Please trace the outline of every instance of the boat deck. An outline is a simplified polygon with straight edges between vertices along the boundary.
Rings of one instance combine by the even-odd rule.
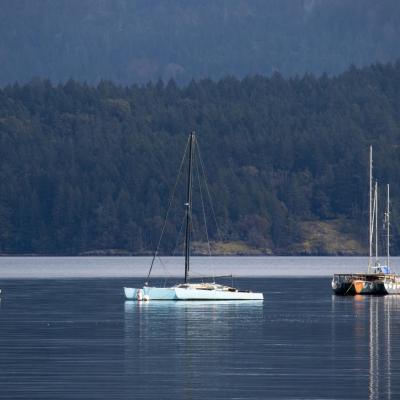
[[[353,279],[371,281],[380,280],[384,280],[386,276],[387,277],[391,276],[390,274],[376,273],[338,273],[340,274],[335,274],[333,275],[334,279],[337,278],[343,280],[355,280]]]

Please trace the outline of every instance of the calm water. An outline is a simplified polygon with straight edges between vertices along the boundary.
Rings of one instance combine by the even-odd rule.
[[[400,298],[396,296],[374,297],[336,297],[331,295],[329,278],[277,277],[235,279],[236,286],[264,291],[264,303],[151,302],[147,303],[127,302],[122,295],[122,287],[127,284],[138,285],[144,280],[138,278],[16,279],[0,279],[2,291],[0,309],[0,398],[7,399],[394,399],[400,398]]]
[[[369,260],[365,257],[191,257],[191,276],[205,276],[233,274],[240,277],[281,276],[330,276],[334,273],[347,273],[365,271]],[[0,278],[50,278],[105,277],[146,277],[151,261],[151,257],[0,257]],[[163,257],[161,262],[157,257],[153,270],[153,276],[172,277],[183,277],[184,265],[183,257]],[[400,257],[391,257],[391,266],[400,274]]]

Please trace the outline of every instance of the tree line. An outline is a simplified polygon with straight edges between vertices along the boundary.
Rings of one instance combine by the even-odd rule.
[[[272,77],[254,76],[240,80],[230,77],[216,81],[205,79],[180,87],[174,81],[122,86],[105,80],[94,86],[70,80],[64,84],[53,85],[49,80],[34,80],[27,84],[10,85],[0,89],[0,253],[77,254],[90,250],[118,249],[133,253],[146,253],[156,248],[169,200],[189,131],[196,130],[217,222],[210,224],[209,235],[212,240],[240,240],[261,249],[271,248],[279,254],[301,235],[301,221],[340,218],[351,219],[367,235],[368,201],[368,146],[374,145],[374,174],[380,183],[391,183],[393,198],[393,252],[398,251],[400,244],[398,214],[400,171],[400,63],[374,65],[362,69],[352,68],[336,77],[306,75],[288,80],[276,73]],[[172,212],[166,227],[161,251],[170,253],[176,246],[181,224],[181,214]],[[178,183],[176,207],[173,211],[181,211],[184,200],[184,180]],[[195,222],[200,227],[202,223],[201,204],[195,203]],[[207,206],[205,212],[212,222],[211,208]],[[197,240],[205,240],[199,232]]]

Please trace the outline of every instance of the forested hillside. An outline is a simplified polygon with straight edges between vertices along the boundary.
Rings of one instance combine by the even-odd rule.
[[[241,78],[251,74],[271,75],[275,70],[285,76],[342,72],[351,64],[363,66],[376,62],[394,61],[400,57],[400,2],[396,0],[216,0],[115,0],[111,1],[93,0],[1,0],[0,5],[0,86],[17,81],[23,83],[35,77],[48,78],[55,82],[71,79],[96,83],[102,79],[127,84],[173,78],[179,82],[187,83],[192,79],[207,78],[218,79],[231,75]]]
[[[216,82],[209,80],[194,81],[181,89],[174,82],[125,87],[106,82],[92,86],[71,81],[54,87],[49,81],[37,80],[25,85],[14,84],[0,90],[0,249],[2,253],[57,253],[76,254],[97,249],[118,249],[140,254],[153,250],[157,242],[168,201],[189,131],[196,130],[205,165],[221,236],[217,235],[215,224],[210,225],[211,240],[239,241],[266,252],[286,253],[291,245],[306,239],[301,227],[304,222],[325,223],[332,221],[348,221],[346,229],[357,229],[360,241],[367,242],[368,178],[368,145],[373,144],[375,156],[374,173],[380,184],[391,183],[393,196],[393,253],[400,248],[398,209],[400,188],[400,63],[350,70],[335,78],[307,76],[286,80],[276,73],[270,78],[255,76],[240,80],[228,78]],[[182,215],[172,214],[161,250],[169,253],[175,247]],[[178,208],[184,208],[184,181],[179,184]]]

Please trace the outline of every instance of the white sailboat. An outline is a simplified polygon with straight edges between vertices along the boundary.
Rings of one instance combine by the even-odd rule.
[[[136,288],[124,287],[125,297],[130,300],[146,301],[149,300],[243,300],[263,300],[263,293],[256,293],[246,290],[240,290],[236,288],[219,284],[215,282],[205,283],[193,283],[189,282],[189,274],[191,250],[192,212],[192,166],[194,151],[196,140],[195,134],[193,131],[189,136],[189,155],[187,185],[187,200],[185,204],[186,212],[185,247],[185,260],[184,281],[171,287],[154,287],[148,286],[148,282],[157,252],[157,249],[153,258],[145,285],[141,288]]]
[[[388,255],[387,265],[382,265],[379,259],[378,244],[378,240],[379,236],[378,231],[378,221],[379,217],[378,208],[378,183],[376,180],[373,201],[371,196],[372,184],[372,145],[370,148],[370,225],[369,229],[370,233],[370,253],[368,267],[368,274],[363,277],[358,277],[352,281],[356,294],[386,294],[386,290],[384,285],[384,281],[390,272],[389,265],[389,257]],[[374,235],[375,237],[375,260],[373,265],[372,261],[372,244]],[[386,219],[389,211],[388,208],[384,218]],[[388,205],[389,203],[389,196],[388,198]]]
[[[352,274],[334,274],[331,284],[333,290],[335,294],[344,295],[364,294],[375,295],[382,295],[387,293],[383,283],[388,273],[388,267],[381,265],[378,256],[378,184],[376,181],[373,193],[373,176],[372,172],[373,168],[372,146],[370,146],[369,173],[369,251],[368,268],[367,272],[356,273]],[[373,261],[373,257],[374,237],[375,239],[375,258]]]
[[[386,273],[389,274],[385,277],[384,284],[385,289],[388,294],[400,294],[400,276],[395,274],[391,273],[389,262],[390,262],[390,208],[389,185],[387,185],[387,209],[385,215],[386,230],[387,238],[387,258]]]
[[[386,277],[384,282],[385,290],[386,290],[388,294],[400,294],[400,276],[398,275],[395,275]]]

